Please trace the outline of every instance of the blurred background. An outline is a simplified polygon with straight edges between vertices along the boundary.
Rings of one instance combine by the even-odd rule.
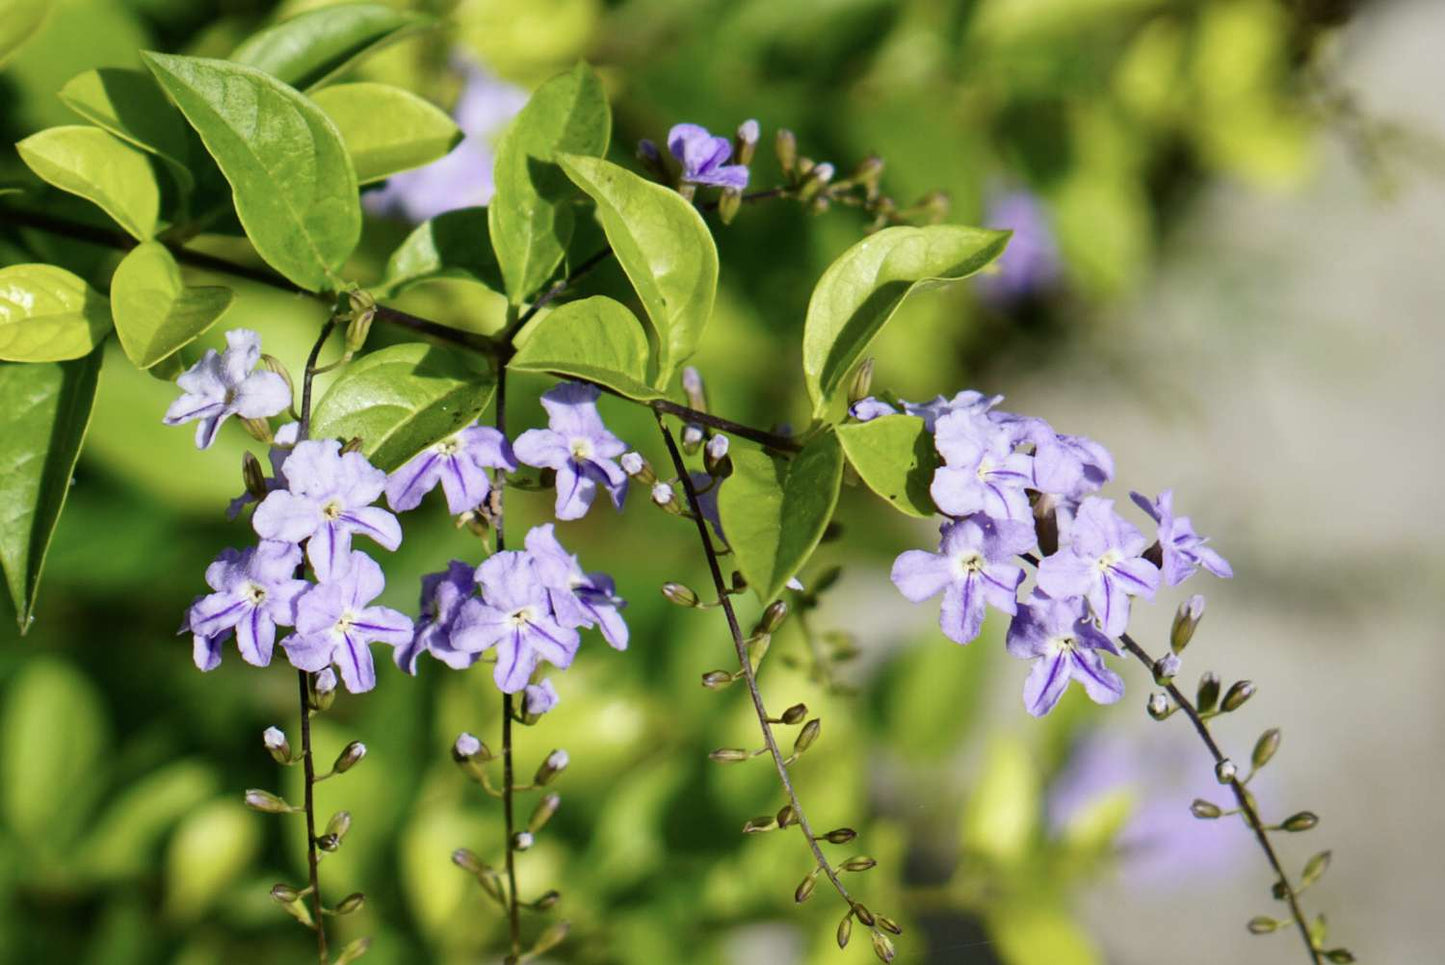
[[[1016,229],[999,274],[909,302],[878,347],[875,385],[915,400],[972,386],[1112,448],[1120,471],[1110,495],[1167,487],[1235,568],[1234,581],[1189,584],[1210,602],[1184,671],[1254,679],[1261,693],[1217,730],[1238,759],[1266,726],[1284,728],[1283,750],[1255,787],[1273,817],[1313,808],[1320,829],[1280,842],[1291,868],[1328,846],[1336,862],[1306,901],[1365,963],[1438,962],[1445,932],[1440,914],[1443,567],[1433,500],[1442,466],[1445,173],[1445,3],[1332,0],[464,0],[413,4],[445,22],[364,63],[358,75],[400,83],[455,111],[469,137],[442,169],[400,177],[366,200],[373,215],[354,271],[372,279],[413,222],[446,207],[486,202],[492,142],[533,86],[583,56],[600,68],[614,103],[614,160],[684,119],[724,132],[755,116],[765,131],[752,186],[777,183],[770,138],[789,126],[807,155],[847,171],[871,153],[885,159],[884,189],[904,203],[944,190],[954,220]],[[892,556],[931,537],[858,488],[841,503],[842,536],[823,547],[804,581],[841,562],[845,574],[803,627],[792,619],[774,644],[762,681],[771,704],[804,701],[824,718],[823,739],[796,769],[803,800],[820,826],[853,825],[879,867],[855,878],[864,901],[905,924],[899,962],[1042,964],[1300,961],[1295,935],[1248,936],[1245,919],[1273,912],[1267,869],[1241,825],[1190,819],[1191,799],[1219,795],[1207,758],[1181,718],[1156,725],[1143,712],[1151,682],[1129,665],[1124,703],[1100,709],[1073,693],[1043,722],[1018,706],[1025,667],[1002,652],[1002,623],[964,650],[938,634],[935,608],[906,605],[886,579]],[[297,788],[261,748],[266,725],[296,730],[294,676],[283,663],[258,671],[235,657],[202,676],[175,628],[217,549],[247,538],[222,512],[239,487],[240,430],[204,454],[158,420],[174,390],[122,363],[106,366],[88,443],[51,552],[34,629],[23,639],[0,620],[0,961],[117,965],[308,961],[311,941],[267,896],[272,883],[302,879],[302,828],[241,807],[244,787]],[[519,863],[524,892],[558,887],[574,934],[552,960],[583,963],[813,963],[873,960],[865,942],[835,948],[836,901],[790,899],[809,862],[794,835],[739,836],[742,821],[782,804],[764,766],[716,767],[705,753],[757,739],[743,691],[703,692],[698,676],[732,659],[721,617],[670,607],[656,591],[663,581],[706,582],[690,538],[641,498],[562,529],[587,568],[610,570],[628,598],[633,647],[619,655],[593,636],[558,685],[562,705],[519,739],[523,771],[556,746],[570,751],[559,816]],[[383,665],[375,693],[341,697],[317,730],[322,761],[354,737],[371,749],[364,765],[319,789],[319,812],[349,808],[354,830],[323,870],[332,898],[363,888],[368,905],[337,929],[376,938],[366,962],[492,962],[505,925],[478,887],[447,860],[454,847],[499,854],[500,810],[457,772],[446,749],[463,728],[494,742],[500,718],[490,677],[424,661],[417,681]],[[717,411],[758,425],[804,417],[797,344],[811,284],[865,226],[855,211],[810,214],[788,204],[751,206],[718,236],[723,287],[700,365]],[[324,3],[56,0],[43,33],[0,73],[0,124],[7,142],[72,118],[54,93],[73,74],[154,48],[223,56],[258,26]],[[384,602],[414,613],[419,575],[478,550],[431,502],[410,517]],[[226,319],[262,330],[268,350],[300,369],[315,306],[256,287]],[[496,324],[495,297],[449,281],[408,291],[400,305],[465,328]],[[113,255],[0,225],[0,263],[47,257],[103,281]],[[1160,651],[1178,592],[1136,609],[1139,640]],[[604,409],[613,429],[659,461],[647,419],[620,403]],[[542,382],[517,379],[513,431],[539,423]],[[546,495],[509,496],[513,531],[551,517]],[[616,266],[597,272],[588,289],[624,295]],[[25,177],[8,148],[0,177]]]

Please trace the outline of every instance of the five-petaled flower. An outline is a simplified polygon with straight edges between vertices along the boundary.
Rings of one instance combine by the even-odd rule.
[[[626,445],[606,428],[597,409],[598,388],[584,383],[567,382],[557,385],[543,394],[541,401],[549,416],[549,428],[528,430],[518,437],[514,446],[516,458],[527,465],[556,470],[555,515],[562,520],[578,519],[587,514],[599,484],[608,491],[616,507],[621,508],[627,492],[628,476],[615,460],[627,450]]]
[[[226,549],[206,570],[205,579],[214,592],[198,599],[189,609],[185,626],[193,635],[195,663],[203,672],[213,669],[221,662],[221,644],[229,631],[234,630],[239,651],[245,661],[257,666],[267,666],[271,660],[277,625],[294,626],[298,599],[311,584],[294,577],[302,556],[299,548],[291,543],[263,540],[256,546],[244,550]]]
[[[947,515],[958,517],[981,513],[998,520],[1026,520],[1031,517],[1026,488],[1033,485],[1032,458],[1014,450],[1009,432],[996,425],[976,409],[951,411],[937,420],[934,445],[946,463],[935,472],[929,491],[939,509]]]
[[[261,356],[259,334],[246,328],[226,332],[228,347],[222,354],[209,348],[200,360],[176,380],[183,394],[170,405],[163,419],[164,424],[173,426],[197,420],[196,447],[204,450],[211,446],[222,423],[233,414],[245,419],[265,419],[279,414],[291,405],[291,390],[281,376],[268,370],[253,371]]]
[[[413,637],[413,623],[409,617],[391,608],[370,605],[385,587],[385,581],[380,565],[360,551],[353,551],[339,578],[316,585],[301,596],[296,606],[295,632],[282,641],[290,662],[300,669],[315,673],[335,664],[347,689],[355,694],[375,687],[376,675],[369,644],[376,642],[397,646],[407,645]]]
[[[422,652],[427,652],[453,669],[466,669],[478,660],[477,653],[459,651],[451,644],[451,631],[463,603],[476,594],[475,567],[462,561],[452,560],[445,571],[424,575],[422,579],[420,613],[411,641],[397,648],[394,654],[396,665],[405,672],[415,675],[418,659]]]
[[[425,449],[389,476],[386,483],[387,502],[394,511],[407,511],[419,505],[423,496],[441,482],[450,513],[459,515],[475,508],[485,500],[491,487],[487,469],[502,469],[508,472],[516,472],[517,466],[507,439],[497,429],[473,425]]]
[[[683,123],[670,128],[667,140],[669,151],[682,164],[682,180],[687,183],[715,186],[741,191],[748,184],[749,170],[746,165],[726,165],[732,154],[732,143],[727,137],[713,136],[707,129],[695,124]]]
[[[479,566],[475,574],[483,596],[466,600],[452,627],[452,644],[457,650],[480,653],[489,650],[495,651],[494,681],[503,692],[514,694],[523,690],[541,659],[561,669],[569,667],[579,646],[578,629],[563,625],[553,612],[548,588],[542,583],[531,555],[513,550],[492,555]]]
[[[1010,655],[1035,661],[1023,690],[1024,705],[1030,714],[1037,717],[1047,714],[1058,702],[1071,680],[1079,680],[1090,698],[1101,704],[1114,703],[1122,697],[1124,690],[1123,680],[1103,663],[1101,652],[1118,655],[1117,645],[1091,621],[1081,598],[1053,599],[1037,591],[1028,601],[1020,605],[1007,633],[1006,645]]]
[[[1113,500],[1090,496],[1083,500],[1069,529],[1069,546],[1040,561],[1037,586],[1054,599],[1081,596],[1087,598],[1105,633],[1115,637],[1126,631],[1129,615],[1129,597],[1139,595],[1151,600],[1159,584],[1160,572],[1154,565],[1140,556],[1148,542],[1139,531],[1114,511]]]
[[[1157,500],[1152,502],[1138,492],[1131,492],[1131,499],[1147,513],[1158,525],[1158,544],[1160,555],[1160,566],[1165,582],[1172,587],[1181,583],[1201,567],[1218,577],[1229,578],[1233,576],[1232,567],[1221,555],[1206,545],[1208,540],[1195,532],[1189,517],[1174,515],[1172,503],[1172,489],[1166,489],[1161,492]]]
[[[307,557],[318,580],[325,581],[341,576],[351,555],[351,538],[354,533],[365,534],[389,551],[399,546],[403,534],[395,515],[373,504],[386,486],[386,474],[372,466],[360,452],[341,453],[340,443],[334,440],[309,440],[298,443],[283,465],[287,488],[271,492],[253,514],[253,527],[261,537],[297,543],[307,539]]]
[[[978,636],[984,619],[986,604],[1012,616],[1016,612],[1018,588],[1025,578],[1023,569],[1009,560],[1033,546],[1032,527],[1022,522],[996,521],[980,515],[944,524],[939,553],[911,550],[900,555],[893,564],[891,579],[905,598],[917,603],[944,592],[939,625],[947,638],[965,645]]]
[[[605,573],[585,573],[575,555],[568,553],[556,538],[553,524],[549,523],[530,529],[525,540],[526,551],[532,556],[538,578],[547,589],[553,611],[559,621],[568,626],[589,628],[595,625],[599,627],[604,638],[615,650],[626,650],[629,638],[628,628],[619,611],[626,606],[626,601],[617,596],[613,579]]]

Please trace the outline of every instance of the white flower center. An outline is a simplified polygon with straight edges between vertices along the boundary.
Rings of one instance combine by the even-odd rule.
[[[1049,647],[1051,654],[1056,655],[1068,655],[1075,651],[1076,647],[1076,639],[1071,635],[1068,636],[1056,637],[1050,640]]]
[[[334,498],[327,501],[321,508],[322,515],[329,520],[336,520],[341,514],[344,508],[339,499]]]
[[[248,581],[242,592],[243,597],[254,607],[262,604],[267,599],[267,593],[265,589],[257,583]]]
[[[510,614],[508,618],[509,622],[513,628],[519,630],[524,628],[535,621],[537,615],[535,606],[527,605],[516,610]]]
[[[994,469],[994,465],[988,455],[981,458],[977,468],[977,476],[980,481],[987,482],[988,478],[992,473]]]
[[[349,633],[357,619],[357,614],[346,608],[338,618],[333,628],[339,633],[344,634]]]
[[[570,442],[570,448],[572,455],[575,460],[582,461],[590,460],[593,455],[593,446],[591,440],[584,437],[575,437]]]
[[[1101,571],[1107,570],[1123,559],[1123,554],[1115,549],[1110,549],[1100,556],[1096,562],[1096,567]]]
[[[438,443],[433,447],[435,452],[441,455],[448,456],[454,455],[460,448],[460,442],[454,437],[442,441]]]
[[[955,555],[952,560],[953,566],[958,579],[965,579],[973,573],[981,572],[986,564],[982,555],[976,550],[970,550]]]

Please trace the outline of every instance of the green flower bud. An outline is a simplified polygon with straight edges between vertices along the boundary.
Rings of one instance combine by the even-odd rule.
[[[1233,684],[1226,693],[1220,705],[1223,712],[1230,712],[1236,710],[1252,697],[1255,692],[1255,686],[1251,681],[1241,680]]]
[[[362,937],[354,940],[346,945],[341,951],[334,965],[347,965],[361,958],[370,948],[372,941],[371,937]]]
[[[1198,819],[1207,820],[1220,818],[1223,813],[1220,807],[1203,799],[1195,799],[1190,806],[1191,814]]]
[[[1321,878],[1328,869],[1332,855],[1331,851],[1326,850],[1319,853],[1310,858],[1303,870],[1301,880],[1301,887],[1309,887]]]
[[[294,813],[299,809],[290,805],[277,795],[261,789],[249,789],[245,792],[243,800],[246,806],[263,813],[278,814]]]
[[[1319,817],[1311,811],[1301,811],[1287,818],[1280,825],[1281,829],[1288,832],[1301,832],[1311,830],[1319,824]]]
[[[1218,702],[1221,684],[1218,676],[1211,672],[1207,672],[1201,676],[1196,693],[1196,709],[1202,713],[1207,713],[1213,710]]]
[[[358,910],[364,905],[365,899],[363,893],[359,892],[355,892],[348,895],[339,902],[335,908],[336,915],[345,915],[353,913]]]
[[[873,357],[867,357],[856,370],[850,383],[848,398],[849,406],[869,396],[870,394],[875,362]]]
[[[555,793],[550,793],[543,796],[536,806],[528,824],[528,829],[534,833],[540,831],[550,820],[555,814],[560,804],[560,796]]]
[[[761,833],[776,830],[780,827],[778,822],[771,814],[750,819],[743,826],[742,833],[747,834]]]
[[[1272,933],[1278,930],[1282,923],[1277,920],[1267,916],[1257,916],[1250,919],[1247,925],[1248,930],[1253,934],[1260,935]]]
[[[851,937],[853,919],[851,910],[840,920],[836,933],[836,940],[840,949],[845,948],[848,944]]]
[[[1232,761],[1225,759],[1217,764],[1215,770],[1215,775],[1218,782],[1223,785],[1227,785],[1233,783],[1237,776],[1237,767]]]
[[[807,716],[807,708],[806,704],[798,703],[787,708],[780,717],[782,723],[788,725],[793,725],[802,721]]]
[[[1180,654],[1190,642],[1204,613],[1205,601],[1203,596],[1195,595],[1180,605],[1176,613],[1171,630],[1170,643],[1172,651],[1176,654]]]
[[[873,931],[872,936],[872,944],[875,954],[879,960],[885,963],[891,963],[895,957],[896,951],[895,945],[891,938],[880,931]]]
[[[819,840],[823,840],[833,844],[845,844],[855,839],[858,833],[853,829],[844,827],[830,831],[823,835],[819,836]]]
[[[796,168],[798,158],[796,137],[789,129],[781,129],[777,132],[775,145],[777,158],[781,169],[785,176],[792,177]]]
[[[814,718],[806,723],[796,737],[793,748],[793,753],[799,755],[803,753],[817,740],[821,730],[821,722],[819,718]]]
[[[698,607],[699,599],[695,592],[683,584],[670,582],[664,584],[661,591],[665,598],[676,605],[686,607]]]
[[[719,748],[708,754],[711,760],[722,763],[734,763],[748,760],[751,756],[746,750],[739,748]]]
[[[735,677],[733,673],[722,670],[715,670],[704,674],[702,677],[702,685],[707,688],[716,690],[728,686],[735,681]]]
[[[800,883],[795,890],[794,898],[797,903],[805,902],[811,895],[815,889],[818,873],[818,869],[816,869],[808,874]]]
[[[869,870],[875,867],[877,863],[876,860],[868,856],[856,856],[844,862],[841,866],[842,870],[853,872],[859,872]]]
[[[1281,733],[1279,729],[1270,729],[1263,733],[1255,744],[1252,754],[1252,765],[1256,770],[1264,766],[1276,755],[1281,739]]]
[[[777,825],[781,828],[785,828],[793,824],[797,823],[795,809],[790,803],[780,808],[776,816]]]
[[[288,904],[297,901],[301,896],[299,891],[295,888],[284,883],[279,883],[274,885],[270,892],[272,899],[282,904]]]
[[[352,741],[346,745],[336,759],[332,769],[334,773],[340,774],[348,771],[363,759],[367,752],[366,746],[361,741]]]
[[[457,866],[471,874],[480,874],[489,868],[471,849],[459,848],[452,853],[452,860]]]

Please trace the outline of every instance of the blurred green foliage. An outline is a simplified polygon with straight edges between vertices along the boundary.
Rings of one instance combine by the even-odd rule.
[[[725,130],[747,117],[796,131],[805,154],[847,168],[872,152],[886,160],[886,188],[903,201],[946,190],[957,221],[983,224],[987,192],[1023,186],[1043,199],[1066,266],[1064,282],[1006,311],[981,303],[968,285],[908,303],[878,344],[875,383],[920,398],[1044,358],[1049,344],[1107,320],[1106,308],[1146,284],[1174,215],[1201,183],[1222,177],[1274,188],[1296,183],[1312,166],[1311,123],[1298,107],[1308,25],[1277,0],[626,0],[440,0],[394,5],[439,17],[443,26],[401,40],[347,77],[398,83],[446,107],[457,97],[457,50],[527,89],[584,56],[600,69],[615,111],[614,158],[683,119]],[[229,654],[218,672],[198,674],[174,628],[215,551],[239,538],[220,511],[239,488],[240,432],[203,454],[159,421],[173,388],[122,363],[105,367],[91,433],[51,553],[34,629],[23,641],[0,619],[0,960],[122,964],[305,961],[309,940],[266,896],[272,883],[300,877],[303,828],[242,809],[242,788],[275,786],[277,769],[259,743],[265,725],[294,728],[294,678],[284,665],[256,671]],[[742,691],[702,692],[698,676],[731,660],[722,620],[670,607],[655,590],[665,579],[704,585],[701,559],[639,498],[620,517],[598,512],[567,535],[588,567],[610,569],[630,604],[633,648],[623,655],[592,644],[559,683],[561,707],[518,739],[524,771],[556,746],[571,752],[560,815],[518,864],[524,893],[558,886],[574,934],[554,958],[586,964],[735,961],[747,925],[791,929],[799,961],[867,960],[868,948],[835,949],[835,906],[818,899],[794,909],[788,894],[810,866],[791,835],[739,836],[742,820],[779,807],[775,777],[762,766],[711,766],[712,747],[753,745],[756,728]],[[813,642],[791,621],[775,643],[763,690],[778,707],[803,699],[824,721],[824,739],[795,769],[816,825],[857,827],[880,867],[865,874],[868,901],[901,913],[906,961],[1089,965],[1102,953],[1069,912],[1074,888],[1107,869],[1111,841],[1131,808],[1127,793],[1101,801],[1060,832],[1045,821],[1043,798],[1087,718],[1070,698],[1048,722],[985,728],[991,693],[1015,691],[1019,669],[1001,660],[997,625],[966,652],[911,627],[860,636],[861,657],[819,670],[812,647],[859,608],[841,605],[812,612]],[[316,733],[320,760],[363,738],[371,754],[347,779],[319,786],[319,813],[349,808],[354,830],[324,868],[329,891],[366,890],[366,909],[337,923],[341,938],[375,936],[367,962],[475,962],[496,948],[504,923],[477,886],[447,861],[459,845],[496,855],[502,831],[498,808],[457,773],[445,750],[460,729],[492,735],[500,724],[490,678],[426,662],[415,682],[384,667],[375,693],[341,700]],[[718,235],[722,289],[699,355],[717,411],[761,425],[807,415],[796,347],[809,292],[824,268],[860,235],[860,217],[757,205]],[[0,2],[0,123],[10,144],[50,125],[79,123],[57,93],[76,74],[101,66],[139,67],[142,48],[222,56],[260,26],[328,3],[176,0]],[[886,593],[886,561],[919,533],[860,487],[844,490],[842,539],[824,546],[817,567],[847,561],[846,593]],[[323,309],[269,289],[245,285],[226,322],[259,330],[273,355],[299,361]],[[414,611],[418,575],[476,549],[437,511],[410,519],[384,603]],[[462,328],[487,330],[501,320],[501,300],[458,281],[411,287],[397,304]],[[46,258],[102,285],[115,254],[0,223],[0,264]],[[372,219],[352,269],[376,280],[409,226]],[[658,461],[646,412],[610,407],[614,429]],[[514,528],[550,518],[547,495],[515,494],[508,502]],[[517,379],[510,410],[532,421],[544,378]],[[0,182],[45,191],[10,153],[0,160]],[[626,283],[615,264],[597,272],[595,290],[621,296]],[[102,223],[81,201],[41,194],[59,212]],[[777,170],[763,149],[753,185],[764,188]],[[242,249],[223,232],[203,243],[225,255]]]

